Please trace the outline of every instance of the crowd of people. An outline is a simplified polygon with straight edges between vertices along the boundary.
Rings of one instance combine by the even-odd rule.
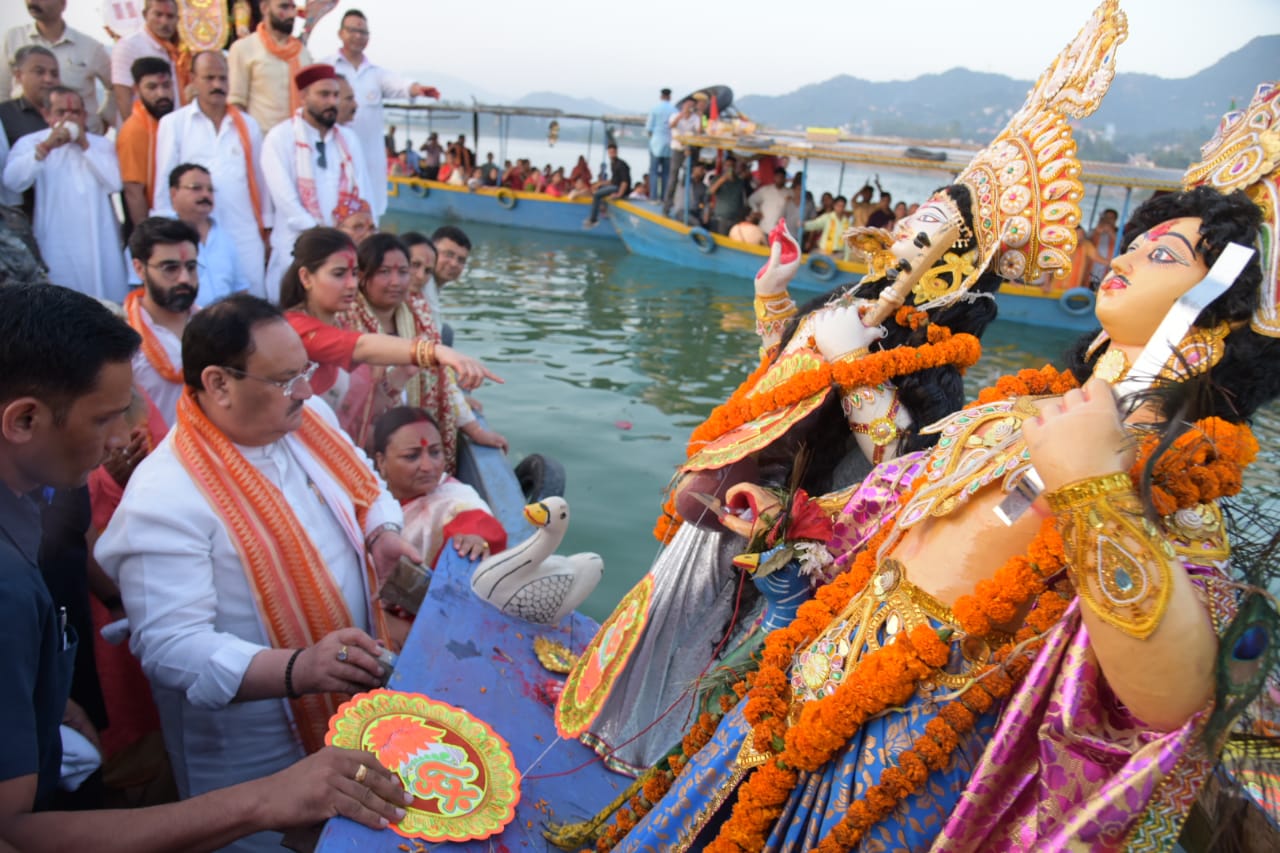
[[[179,44],[175,0],[146,0],[141,30],[107,49],[64,22],[65,0],[28,0],[32,22],[7,32],[0,146],[3,257],[0,262],[1,407],[23,423],[3,431],[0,500],[0,613],[22,649],[2,666],[7,689],[0,711],[17,745],[0,757],[0,850],[129,849],[276,849],[284,829],[343,814],[377,828],[404,816],[401,784],[368,753],[321,748],[338,697],[380,685],[409,626],[408,613],[380,602],[377,590],[402,560],[430,567],[447,539],[467,557],[505,547],[505,535],[479,495],[451,478],[460,437],[505,451],[506,439],[485,425],[471,391],[500,377],[452,347],[439,292],[463,275],[473,244],[458,227],[396,236],[377,230],[385,206],[382,98],[439,93],[395,76],[365,57],[369,20],[354,8],[340,18],[341,52],[317,64],[294,33],[293,0],[261,0],[262,25],[222,50],[188,51]],[[97,810],[109,805],[156,806],[124,813]]]

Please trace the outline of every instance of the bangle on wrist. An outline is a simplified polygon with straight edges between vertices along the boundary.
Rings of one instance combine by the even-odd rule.
[[[426,369],[436,366],[437,362],[435,355],[436,346],[435,342],[425,338],[418,340],[415,346],[414,355],[415,361],[418,367]]]
[[[294,688],[292,677],[293,668],[297,660],[304,650],[296,648],[293,652],[286,665],[284,676],[284,683],[286,695],[289,699],[296,699],[301,698],[300,694]]]
[[[1114,472],[1109,474],[1087,478],[1073,482],[1045,494],[1046,501],[1053,512],[1058,513],[1071,510],[1084,503],[1090,502],[1101,496],[1116,493],[1133,492],[1132,480],[1127,472]]]
[[[402,526],[394,522],[385,522],[370,532],[365,541],[367,549],[372,549],[379,537],[385,532],[389,530],[398,534],[403,529]]]

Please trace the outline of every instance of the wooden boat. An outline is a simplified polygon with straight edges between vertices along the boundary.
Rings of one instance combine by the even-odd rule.
[[[768,154],[788,157],[792,163],[801,162],[807,174],[809,160],[859,164],[940,174],[940,184],[951,180],[963,169],[972,153],[966,150],[950,157],[947,151],[913,145],[903,148],[900,140],[859,137],[836,133],[806,134],[770,129],[766,137],[753,127],[747,135],[736,135],[727,121],[716,134],[681,137],[686,146],[739,152],[744,158]],[[613,223],[629,252],[710,272],[750,278],[758,271],[768,253],[764,248],[740,243],[662,215],[655,205],[626,201],[611,201]],[[998,294],[1000,320],[1081,331],[1096,327],[1093,311],[1094,294],[1085,287],[1064,290],[1006,282]],[[1085,161],[1081,181],[1099,195],[1103,186],[1122,187],[1127,191],[1119,221],[1122,228],[1136,191],[1176,190],[1181,186],[1180,171]],[[808,254],[792,285],[798,291],[821,292],[861,277],[866,268],[861,264],[834,260],[826,255]]]

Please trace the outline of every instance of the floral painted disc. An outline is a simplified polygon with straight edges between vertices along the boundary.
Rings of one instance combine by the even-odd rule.
[[[653,575],[646,575],[621,601],[583,652],[568,677],[555,709],[555,723],[560,736],[572,739],[583,733],[596,718],[618,675],[629,659],[647,622],[653,583]]]
[[[325,744],[371,752],[389,769],[398,774],[405,787],[415,798],[401,822],[390,827],[400,835],[434,842],[480,840],[500,832],[513,818],[520,795],[520,776],[507,743],[485,723],[461,709],[419,694],[380,689],[358,695],[341,705],[330,723]]]

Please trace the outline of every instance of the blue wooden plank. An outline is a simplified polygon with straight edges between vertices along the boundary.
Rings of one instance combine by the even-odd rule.
[[[590,229],[584,228],[584,221],[589,217],[590,199],[560,199],[529,193],[513,193],[508,200],[515,203],[509,207],[500,203],[495,188],[482,188],[472,191],[465,188],[407,178],[393,178],[388,181],[388,208],[392,211],[453,220],[476,222],[513,227],[525,230],[549,231],[615,242],[620,238],[606,221]]]
[[[393,689],[420,693],[464,709],[486,722],[509,743],[522,777],[521,797],[515,818],[502,834],[481,842],[431,845],[432,850],[483,852],[550,849],[541,833],[548,820],[571,822],[587,819],[616,797],[631,781],[604,768],[591,750],[577,741],[559,740],[545,691],[549,682],[560,684],[564,678],[546,672],[533,654],[534,637],[549,636],[580,652],[599,629],[594,621],[575,613],[557,627],[541,626],[508,617],[473,596],[468,582],[475,563],[463,559],[446,544],[429,591],[388,686]],[[326,824],[317,850],[326,853],[337,851],[383,851],[397,853],[406,840],[390,830],[373,831],[340,817]]]

